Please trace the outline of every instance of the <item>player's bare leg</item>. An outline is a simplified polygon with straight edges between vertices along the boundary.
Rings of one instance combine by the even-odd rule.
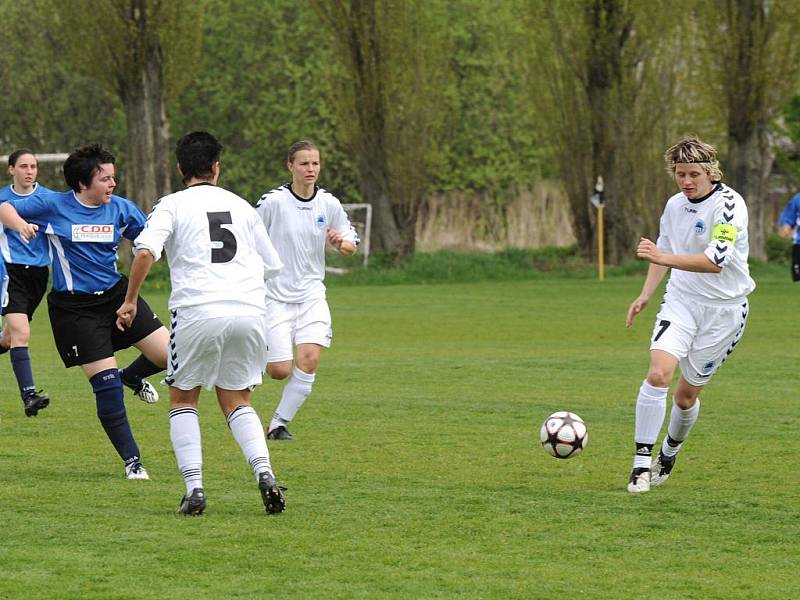
[[[294,365],[291,369],[291,375],[283,390],[281,400],[273,416],[269,429],[268,438],[276,440],[290,440],[294,437],[288,432],[287,426],[292,420],[311,392],[315,378],[315,373],[319,362],[322,346],[315,344],[299,344],[296,349]],[[291,361],[283,361],[279,363],[275,363],[272,372],[269,368],[274,365],[268,365],[268,372],[271,377],[273,372],[279,375],[283,375],[282,379],[288,375],[287,370],[291,365]]]

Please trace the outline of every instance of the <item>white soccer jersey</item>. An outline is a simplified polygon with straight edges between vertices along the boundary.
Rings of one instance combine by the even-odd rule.
[[[262,196],[256,208],[284,265],[278,276],[267,282],[267,297],[287,303],[298,303],[325,297],[325,248],[328,228],[342,233],[345,240],[357,245],[360,241],[339,200],[322,188],[315,188],[315,192],[311,199],[302,199],[293,193],[288,183]]]
[[[657,245],[659,250],[673,254],[704,254],[714,263],[723,269],[718,273],[701,273],[672,269],[667,286],[667,292],[711,303],[733,303],[748,295],[756,286],[749,274],[748,259],[749,248],[747,207],[742,197],[732,189],[720,183],[710,196],[700,201],[691,201],[682,192],[670,197],[661,218]]]
[[[147,248],[158,261],[163,250],[167,255],[173,289],[169,301],[169,309],[193,307],[197,316],[219,310],[219,306],[207,307],[211,304],[226,303],[226,314],[246,314],[264,311],[265,279],[275,275],[282,266],[277,253],[268,236],[265,228],[252,206],[240,197],[222,188],[208,184],[199,184],[160,199],[149,216],[146,226],[134,242],[134,251]]]

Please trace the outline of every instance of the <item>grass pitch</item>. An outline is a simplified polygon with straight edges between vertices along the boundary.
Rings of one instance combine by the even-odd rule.
[[[265,516],[254,479],[210,394],[204,392],[201,407],[208,514],[194,519],[173,515],[184,489],[168,439],[166,387],[160,403],[150,407],[126,395],[130,418],[152,481],[128,481],[97,420],[89,384],[77,369],[64,370],[54,349],[45,309],[35,315],[32,354],[37,382],[54,400],[37,418],[24,418],[7,355],[0,357],[0,598],[554,598],[800,598],[796,543],[799,532],[796,459],[798,455],[797,358],[793,342],[800,290],[783,271],[755,273],[759,288],[751,297],[751,317],[742,343],[704,393],[700,417],[667,485],[635,498],[624,491],[631,464],[635,396],[648,364],[647,344],[658,300],[626,331],[624,312],[641,287],[642,276],[595,279],[541,278],[529,281],[434,285],[334,286],[329,294],[334,316],[334,346],[323,354],[315,390],[291,427],[297,441],[270,444],[274,468],[288,490],[285,514]],[[539,447],[538,430],[545,417],[556,410],[573,410],[587,421],[590,438],[586,452],[566,462],[550,458]],[[281,385],[268,381],[253,396],[262,420],[270,419]],[[165,315],[166,295],[150,293],[147,300]],[[123,365],[135,356],[129,350],[117,356]]]

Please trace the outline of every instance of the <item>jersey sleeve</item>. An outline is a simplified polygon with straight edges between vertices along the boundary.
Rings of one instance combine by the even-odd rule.
[[[737,240],[742,239],[747,233],[747,226],[748,220],[747,209],[743,199],[739,197],[729,189],[724,189],[721,199],[714,212],[714,217],[709,242],[704,253],[713,263],[722,268],[732,260]]]
[[[269,229],[271,221],[271,214],[269,198],[270,192],[261,196],[255,207],[257,213],[267,230]]]
[[[136,239],[143,229],[146,222],[146,217],[140,208],[133,202],[127,199],[121,198],[123,205],[123,209],[121,213],[124,229],[122,232],[122,236],[132,241]]]
[[[27,221],[31,221],[41,225],[45,225],[49,218],[51,207],[46,195],[40,195],[36,194],[24,198],[8,200],[9,204],[14,207],[18,214]]]
[[[783,225],[795,228],[798,224],[798,220],[800,220],[800,194],[796,194],[785,207],[781,213],[779,220],[779,225]]]
[[[155,262],[160,259],[166,241],[172,234],[174,230],[174,214],[170,207],[169,203],[162,200],[152,210],[141,232],[135,239],[133,245],[134,254],[141,249],[146,249],[153,255]]]
[[[332,196],[330,204],[331,215],[329,215],[329,220],[331,228],[343,234],[343,240],[353,243],[357,248],[360,244],[360,239],[355,229],[350,222],[346,212],[340,202]]]
[[[264,267],[264,280],[270,279],[276,276],[283,266],[276,250],[269,237],[265,226],[260,219],[255,219],[253,228],[256,245],[257,250],[262,259]]]

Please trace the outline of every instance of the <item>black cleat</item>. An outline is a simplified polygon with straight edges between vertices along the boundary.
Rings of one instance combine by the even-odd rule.
[[[671,457],[667,457],[660,451],[656,460],[651,467],[651,486],[659,486],[664,484],[669,477],[674,466],[677,456],[677,454]]]
[[[264,505],[267,513],[274,514],[284,511],[285,507],[285,499],[281,489],[277,484],[273,475],[268,472],[264,472],[259,475],[259,487]]]
[[[184,495],[177,511],[178,514],[193,516],[198,516],[202,514],[206,507],[206,499],[203,488],[194,488],[189,496]]]
[[[29,417],[32,416],[36,416],[40,410],[42,410],[48,406],[50,401],[49,397],[43,393],[43,390],[28,392],[23,399],[24,409],[25,415]]]
[[[288,430],[285,426],[281,425],[269,431],[267,435],[267,439],[272,440],[279,440],[290,441],[294,439],[294,437]]]

